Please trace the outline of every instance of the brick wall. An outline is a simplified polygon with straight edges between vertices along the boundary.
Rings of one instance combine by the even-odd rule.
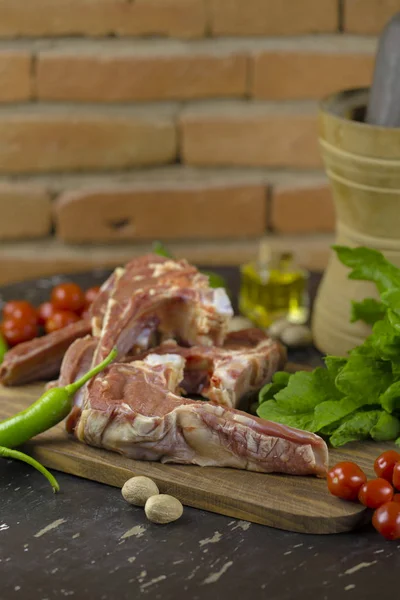
[[[260,235],[269,231],[272,245],[279,249],[294,248],[301,263],[317,270],[325,266],[334,226],[334,209],[321,162],[316,133],[316,109],[318,98],[341,88],[368,85],[372,77],[376,37],[389,17],[400,9],[399,0],[0,0],[0,282],[26,277],[117,263],[148,249],[153,238],[166,239],[177,254],[201,262],[235,264],[253,257]]]

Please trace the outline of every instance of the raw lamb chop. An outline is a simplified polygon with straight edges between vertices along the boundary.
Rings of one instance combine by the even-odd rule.
[[[149,353],[160,355],[171,354],[182,356],[185,360],[184,374],[180,387],[185,395],[200,395],[222,405],[237,408],[242,400],[253,392],[258,391],[263,385],[271,380],[273,374],[284,366],[286,354],[281,344],[270,338],[259,329],[248,329],[227,334],[223,347],[196,346],[188,348],[180,346],[173,341],[168,341],[138,356],[128,356],[120,362],[131,362],[144,359]],[[97,344],[97,339],[89,336],[74,343],[65,355],[58,385],[64,386],[78,379],[90,366]],[[83,387],[75,398],[75,405],[81,406],[83,399]]]
[[[70,419],[69,426],[79,440],[88,444],[118,452],[134,459],[206,466],[231,467],[261,472],[278,472],[301,475],[313,474],[323,476],[327,468],[328,454],[325,442],[315,435],[254,417],[240,411],[227,408],[212,402],[184,399],[176,394],[179,383],[183,377],[184,359],[176,354],[160,356],[151,354],[143,361],[137,361],[131,364],[115,363],[93,380],[81,414],[76,416],[75,422]]]
[[[4,360],[0,367],[0,383],[7,386],[20,385],[35,381],[56,377],[59,373],[64,356],[67,350],[74,341],[87,335],[91,332],[90,321],[81,320],[62,329],[17,345],[6,353]]]
[[[233,332],[227,335],[223,347],[193,346],[189,348],[181,347],[173,341],[168,341],[148,351],[156,355],[175,354],[182,356],[185,360],[184,376],[181,387],[187,395],[200,395],[219,404],[229,407],[237,408],[241,400],[251,393],[259,390],[262,386],[270,381],[274,373],[283,367],[286,360],[286,354],[282,345],[269,337],[259,329],[247,329],[237,332]],[[145,358],[146,354],[142,354],[139,358]]]
[[[175,261],[151,254],[133,260],[122,269],[117,269],[102,287],[99,297],[92,307],[92,320],[93,334],[99,338],[93,364],[97,364],[107,356],[113,347],[117,347],[119,356],[123,356],[134,347],[142,351],[150,347],[157,331],[164,339],[172,338],[177,339],[185,345],[222,345],[226,333],[228,320],[233,316],[232,307],[224,289],[213,289],[209,287],[208,278],[184,260]]]

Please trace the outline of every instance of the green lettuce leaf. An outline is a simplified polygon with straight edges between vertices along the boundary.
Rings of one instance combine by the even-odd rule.
[[[315,407],[314,418],[312,425],[312,432],[334,431],[335,427],[331,428],[330,426],[336,425],[343,420],[343,419],[357,410],[363,405],[363,400],[359,398],[344,397],[342,400],[336,401],[325,401]]]
[[[269,400],[271,401],[264,402],[257,408],[257,415],[261,418],[299,429],[310,431],[314,416],[314,411],[312,410],[302,413],[294,413],[291,411],[279,406],[275,400]]]
[[[400,422],[398,418],[385,412],[386,411],[382,411],[377,422],[371,429],[370,434],[373,439],[377,441],[388,441],[395,440],[400,433]]]
[[[335,382],[337,387],[344,395],[363,399],[365,404],[369,404],[378,403],[380,395],[390,386],[393,380],[391,365],[390,362],[376,359],[368,356],[358,355],[355,354],[350,356],[346,364],[338,375]]]
[[[384,393],[381,395],[379,400],[382,407],[387,413],[392,413],[396,411],[400,411],[400,381],[396,381],[386,389]]]
[[[383,303],[371,298],[367,298],[360,302],[352,301],[351,316],[350,322],[353,323],[359,321],[363,321],[369,325],[373,325],[384,317],[386,310],[386,308]]]
[[[371,281],[375,283],[378,289],[381,294],[387,290],[394,288],[400,289],[400,270],[388,261],[379,251],[369,248],[363,247],[351,248],[340,246],[332,246],[336,252],[339,259],[344,265],[352,269],[349,275],[349,279]]]
[[[276,394],[287,386],[290,376],[290,374],[286,372],[278,372],[273,375],[271,383],[265,385],[260,392],[259,397],[259,404],[273,399]]]
[[[367,439],[369,438],[371,429],[377,424],[382,411],[376,410],[357,413],[340,425],[330,438],[330,442],[333,447],[338,447],[350,442]]]

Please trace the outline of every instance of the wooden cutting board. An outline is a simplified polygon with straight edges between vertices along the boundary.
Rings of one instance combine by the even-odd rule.
[[[290,531],[319,534],[337,533],[350,530],[365,522],[368,514],[361,505],[341,501],[331,496],[327,491],[325,481],[317,478],[254,473],[232,469],[174,465],[137,461],[122,457],[115,453],[87,446],[76,441],[65,432],[63,423],[26,444],[24,450],[50,468],[88,479],[118,487],[122,487],[126,480],[135,475],[150,476],[157,484],[161,492],[174,495],[185,505],[203,509],[241,519]],[[35,384],[16,388],[7,388],[0,386],[0,420],[25,408],[42,394],[44,385]],[[391,445],[365,442],[346,446],[344,450],[331,451],[330,460],[332,465],[341,460],[353,460],[366,470],[367,475],[372,476],[372,465],[376,456]],[[60,492],[68,494],[66,485]]]

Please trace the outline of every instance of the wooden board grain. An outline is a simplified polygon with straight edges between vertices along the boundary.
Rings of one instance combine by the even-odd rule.
[[[39,460],[47,467],[88,479],[118,487],[122,486],[127,479],[135,475],[145,475],[154,479],[162,493],[169,493],[179,498],[184,505],[195,507],[257,523],[291,531],[320,534],[327,534],[348,531],[364,523],[367,515],[362,505],[344,502],[333,497],[327,492],[325,480],[309,477],[300,477],[270,474],[261,474],[231,469],[161,464],[129,459],[107,451],[87,446],[76,441],[65,432],[63,423],[26,444],[24,450]],[[0,420],[7,417],[26,407],[43,393],[43,385],[36,384],[17,388],[5,388],[0,385]],[[391,445],[364,442],[347,446],[343,449],[332,451],[330,455],[331,465],[340,460],[355,460],[372,477],[372,463],[381,450],[386,449]],[[60,493],[68,493],[66,489]]]

